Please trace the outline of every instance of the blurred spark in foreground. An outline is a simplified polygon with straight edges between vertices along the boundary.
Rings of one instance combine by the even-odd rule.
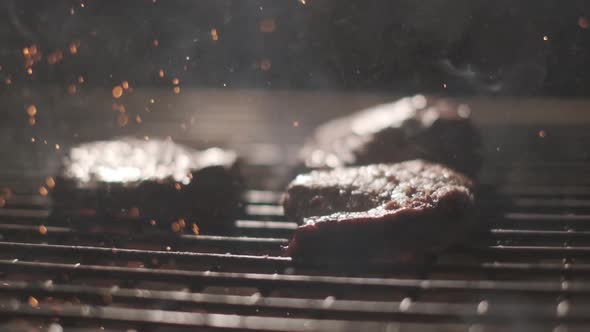
[[[55,181],[53,177],[47,177],[46,180],[46,184],[49,189],[50,187],[50,189],[55,187]]]
[[[118,86],[113,87],[112,92],[112,96],[117,99],[121,97],[123,93],[123,89],[120,85],[116,85]]]
[[[41,196],[47,196],[48,194],[48,189],[43,186],[41,186],[38,191]]]
[[[26,108],[26,112],[30,117],[34,117],[37,113],[37,109],[35,105],[30,105]]]
[[[69,50],[72,55],[74,55],[78,53],[79,41],[75,41],[69,44]]]
[[[219,37],[218,33],[216,28],[212,28],[210,32],[211,38],[214,41],[218,41]]]
[[[42,235],[46,235],[48,231],[46,226],[42,225],[40,225],[38,229],[40,234]]]

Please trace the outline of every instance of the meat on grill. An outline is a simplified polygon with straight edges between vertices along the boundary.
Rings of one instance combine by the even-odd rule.
[[[199,151],[180,145],[168,140],[151,139],[147,141],[129,138],[85,143],[72,147],[63,158],[62,168],[51,193],[53,201],[53,217],[68,219],[80,226],[100,226],[103,220],[135,220],[134,224],[150,227],[161,227],[178,232],[206,233],[223,230],[239,210],[241,182],[237,166],[238,158],[234,152],[215,148]]]
[[[472,182],[466,177],[444,166],[420,160],[414,160],[393,164],[378,164],[356,167],[339,168],[331,170],[317,170],[299,176],[291,182],[283,198],[284,211],[288,218],[301,224],[296,230],[287,250],[287,254],[296,258],[314,259],[323,257],[340,258],[354,257],[358,258],[377,257],[397,260],[415,256],[420,253],[433,253],[445,247],[470,229],[470,214],[473,209],[474,196]]]
[[[467,174],[472,175],[476,173],[481,163],[480,152],[480,137],[470,120],[470,111],[467,105],[457,105],[447,100],[428,98],[421,95],[404,98],[392,103],[376,106],[345,117],[330,121],[317,128],[313,137],[307,142],[302,150],[302,157],[307,167],[312,169],[354,165],[397,162],[415,159],[424,159],[444,164]]]

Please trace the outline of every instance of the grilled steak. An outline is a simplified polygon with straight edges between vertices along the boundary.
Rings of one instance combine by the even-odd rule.
[[[106,220],[132,220],[135,225],[159,226],[175,232],[207,233],[224,229],[225,225],[234,218],[238,210],[241,185],[237,167],[237,157],[235,153],[215,148],[198,151],[179,145],[171,141],[152,139],[148,141],[125,138],[118,140],[90,142],[71,148],[64,158],[61,174],[55,178],[55,186],[51,193],[53,200],[53,217],[66,218],[80,225],[104,226]]]
[[[293,257],[311,259],[326,257],[353,257],[362,258],[375,257],[401,259],[421,253],[434,252],[443,248],[469,228],[473,199],[472,182],[464,176],[443,166],[420,160],[415,160],[392,164],[379,164],[330,170],[318,170],[298,176],[289,186],[283,200],[285,214],[291,220],[303,224],[296,229],[286,253]]]
[[[456,105],[448,101],[429,99],[419,95],[402,99],[393,103],[380,105],[343,118],[333,120],[319,127],[312,138],[307,142],[302,150],[302,156],[308,168],[329,168],[341,166],[396,162],[414,159],[424,159],[444,164],[470,175],[476,173],[480,165],[480,136],[469,120],[470,111],[466,105]]]

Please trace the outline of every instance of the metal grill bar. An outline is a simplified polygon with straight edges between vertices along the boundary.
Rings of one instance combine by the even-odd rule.
[[[367,301],[341,300],[330,297],[322,299],[272,297],[263,297],[259,292],[249,296],[207,294],[203,293],[191,293],[183,291],[161,291],[112,287],[93,287],[73,285],[58,285],[47,283],[8,282],[0,285],[0,294],[18,295],[26,293],[36,297],[46,297],[59,298],[76,297],[96,305],[111,303],[125,304],[146,308],[164,305],[171,309],[181,308],[186,309],[206,309],[229,313],[238,311],[244,314],[258,313],[258,315],[264,315],[288,312],[293,316],[321,317],[331,319],[356,320],[372,320],[385,321],[415,319],[440,322],[487,321],[514,316],[515,311],[529,318],[541,319],[556,323],[565,320],[556,314],[556,305],[536,304],[523,305],[500,302],[453,303],[425,302],[413,302],[408,298],[401,301]],[[578,304],[576,310],[568,311],[567,318],[568,322],[589,322],[590,318],[586,313],[590,308],[587,304]]]
[[[150,266],[155,266],[168,263],[188,263],[214,266],[218,269],[237,268],[262,269],[281,271],[290,267],[296,267],[302,269],[319,268],[312,263],[294,262],[290,257],[225,254],[131,249],[41,244],[10,242],[0,242],[0,251],[4,256],[11,255],[17,259],[62,257],[75,257],[86,263],[109,260],[110,261],[141,261]],[[590,265],[586,264],[524,263],[508,263],[494,262],[451,264],[446,263],[418,265],[414,264],[394,264],[383,262],[371,262],[370,266],[362,266],[363,271],[380,272],[418,272],[426,269],[432,272],[460,272],[466,274],[488,272],[507,272],[533,275],[539,273],[556,275],[575,274],[579,276],[585,276],[590,274]],[[357,269],[361,266],[349,264],[333,262],[321,264],[328,271],[338,270],[344,272]]]
[[[481,295],[502,293],[519,294],[538,294],[561,295],[575,294],[586,296],[590,295],[590,285],[580,282],[572,282],[565,284],[560,282],[516,281],[453,280],[420,280],[408,279],[347,277],[246,273],[202,271],[169,270],[91,265],[36,262],[26,262],[15,260],[0,260],[0,268],[7,273],[22,273],[51,274],[55,275],[66,274],[73,278],[110,278],[114,279],[177,282],[195,285],[249,287],[260,288],[265,290],[278,288],[331,290],[366,291],[418,290],[432,292],[450,291],[455,292],[468,292]]]

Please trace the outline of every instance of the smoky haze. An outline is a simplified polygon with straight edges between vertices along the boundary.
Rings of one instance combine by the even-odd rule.
[[[426,92],[457,94],[544,95],[587,96],[590,82],[590,5],[585,1],[496,1],[438,0],[422,1],[398,0],[391,1],[321,0],[212,0],[190,1],[182,0],[82,1],[58,0],[49,2],[5,0],[1,5],[0,37],[4,40],[0,50],[0,80],[10,79],[13,84],[69,84],[82,74],[89,85],[109,86],[122,80],[132,81],[137,86],[156,86],[170,83],[172,78],[179,78],[185,86],[243,88],[356,90],[385,91],[397,93]],[[35,45],[44,56],[59,50],[64,52],[63,60],[50,66],[44,58],[33,66],[34,74],[27,75],[23,66],[23,48]],[[70,43],[79,45],[75,56],[67,51]]]

